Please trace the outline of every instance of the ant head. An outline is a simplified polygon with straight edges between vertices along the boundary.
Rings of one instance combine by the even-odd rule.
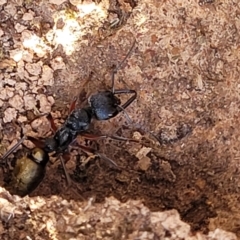
[[[113,92],[109,91],[102,91],[104,92],[100,92],[91,96],[90,95],[89,102],[90,106],[92,109],[94,116],[99,120],[106,120],[111,118],[117,115],[119,111],[118,112],[118,107],[121,103],[120,99],[115,96]]]
[[[34,161],[40,164],[44,164],[43,165],[47,163],[49,161],[49,157],[47,153],[43,150],[39,148],[35,148],[31,151],[31,155]]]
[[[115,106],[117,106],[121,104],[121,102],[119,98],[115,96],[115,94],[111,91],[102,91],[95,94],[91,95],[88,100],[89,103],[91,107],[94,107],[97,103],[101,104],[105,104]]]

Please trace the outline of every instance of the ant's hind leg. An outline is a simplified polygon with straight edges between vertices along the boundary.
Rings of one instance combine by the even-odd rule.
[[[89,140],[96,140],[105,138],[109,138],[114,140],[123,141],[138,142],[138,141],[134,139],[126,138],[114,135],[99,135],[88,133],[81,133],[81,136]]]
[[[17,150],[17,149],[23,142],[23,141],[27,139],[27,136],[22,137],[10,150],[9,150],[2,156],[1,160],[5,160],[5,164],[6,162],[6,160],[8,156],[16,150]]]
[[[53,133],[56,133],[57,129],[57,127],[54,122],[54,120],[50,112],[46,117],[50,124],[51,128],[51,131],[52,129]],[[77,96],[75,97],[74,98],[69,108],[69,114],[75,109],[78,97]]]
[[[118,169],[120,168],[113,160],[104,155],[100,153],[96,150],[93,148],[87,146],[81,145],[83,144],[76,143],[76,147],[81,149],[83,151],[87,153],[90,153],[97,156],[102,159],[115,168]]]
[[[81,196],[77,190],[79,189],[80,190],[78,185],[73,182],[70,176],[67,171],[65,162],[66,162],[70,159],[70,155],[69,153],[65,153],[62,155],[60,155],[60,159],[62,167],[63,168],[65,177],[66,177],[67,187],[68,189],[71,185],[73,187],[72,189],[76,195],[78,195],[80,198],[81,199],[85,201],[86,199],[83,198],[82,195]]]
[[[42,140],[29,136],[28,136],[26,140],[30,140],[35,146],[39,148],[44,149],[45,145],[45,144],[44,140]]]
[[[75,109],[77,101],[77,96],[75,97],[74,98],[69,108],[69,114]]]
[[[51,128],[51,129],[53,132],[54,134],[57,130],[57,128],[54,122],[54,120],[50,112],[46,117],[50,124]]]

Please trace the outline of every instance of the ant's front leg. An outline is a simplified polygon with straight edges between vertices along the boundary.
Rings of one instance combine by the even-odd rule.
[[[112,72],[112,92],[114,95],[115,91],[114,86],[114,82],[115,74],[117,74],[118,70],[122,67],[124,63],[130,55],[135,45],[136,41],[136,39],[134,39],[134,41],[132,45],[127,54],[121,62],[121,63],[114,68]]]
[[[107,120],[114,117],[119,113],[123,111],[126,108],[136,99],[137,95],[136,91],[134,90],[122,89],[124,90],[116,90],[114,94],[110,91],[103,91],[93,95],[89,97],[89,103],[94,117],[99,120]],[[133,94],[133,96],[126,101],[122,106],[119,98],[114,95],[117,94]]]
[[[118,113],[122,111],[128,107],[136,98],[137,96],[137,92],[135,90],[127,89],[124,89],[120,90],[115,90],[115,93],[113,94],[132,94],[134,95],[125,102],[125,103],[120,106],[117,106],[119,107],[118,112]]]

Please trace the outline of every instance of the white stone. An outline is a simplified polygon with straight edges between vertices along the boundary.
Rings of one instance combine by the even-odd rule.
[[[34,109],[36,105],[36,101],[34,96],[29,94],[30,95],[27,95],[23,97],[24,101],[25,107],[26,110],[30,110]]]
[[[0,27],[0,37],[3,36],[4,33],[2,29]]]
[[[42,76],[40,79],[39,78],[38,85],[43,86],[41,85],[48,86],[52,86],[53,84],[53,79],[54,81],[53,75],[53,71],[49,66],[45,65],[42,68]]]
[[[27,86],[26,82],[17,82],[15,86],[15,90],[17,91],[21,90],[26,91],[27,90]]]
[[[16,31],[19,33],[23,32],[27,27],[22,25],[18,23],[16,23],[15,26]]]
[[[9,99],[9,104],[14,108],[21,111],[23,110],[24,103],[22,97],[20,95],[17,95],[13,96],[13,97]]]
[[[0,90],[0,99],[5,100],[9,99],[9,98],[13,97],[14,93],[14,89],[9,87],[6,87]]]
[[[46,96],[47,95],[41,94],[37,96],[38,101],[39,99],[40,104],[40,108],[39,110],[44,113],[48,113],[51,112],[51,104],[48,100]]]
[[[82,0],[70,0],[70,3],[75,6],[77,6],[81,4],[82,4]]]
[[[27,62],[31,63],[33,59],[33,53],[26,50],[24,52],[23,50],[22,61],[23,59],[26,63]]]
[[[0,5],[3,5],[7,3],[7,0],[0,0]]]
[[[34,20],[33,19],[34,17],[32,12],[29,12],[24,14],[22,19],[26,21]]]
[[[17,115],[17,111],[13,108],[7,108],[5,112],[4,113],[4,117],[3,119],[4,123],[11,122],[12,120],[16,119]]]
[[[35,76],[41,75],[40,74],[42,70],[42,62],[40,61],[36,63],[27,63],[25,66],[25,67],[28,72],[29,73]]]
[[[22,58],[23,54],[23,51],[20,49],[17,49],[10,51],[10,58],[12,58],[15,62],[19,62]]]
[[[60,5],[67,0],[50,0],[49,2],[52,4]]]
[[[17,12],[17,10],[15,6],[13,5],[15,4],[8,4],[4,9],[7,13],[14,17],[14,16]]]
[[[15,86],[16,82],[15,80],[9,78],[5,78],[4,82],[6,83],[4,84],[8,84],[10,86]]]
[[[51,67],[55,70],[61,69],[65,69],[66,67],[64,62],[63,61],[62,57],[58,57],[54,58],[51,62]]]

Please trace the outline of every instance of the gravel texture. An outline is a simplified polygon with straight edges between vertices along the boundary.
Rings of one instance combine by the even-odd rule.
[[[89,95],[103,89],[111,88],[111,69],[122,61],[136,38],[136,43],[130,55],[116,75],[115,89],[135,89],[138,93],[137,99],[126,109],[126,113],[104,122],[93,121],[91,131],[97,134],[117,135],[137,139],[139,143],[116,141],[105,139],[93,143],[80,139],[84,144],[96,146],[98,151],[110,158],[120,166],[120,170],[115,169],[106,162],[76,150],[72,150],[72,157],[67,164],[67,169],[73,181],[73,186],[66,188],[65,178],[59,161],[52,156],[46,170],[46,175],[40,186],[29,197],[22,199],[11,196],[2,189],[3,199],[12,204],[7,213],[14,212],[14,216],[4,213],[5,203],[1,211],[3,221],[0,231],[4,239],[86,239],[90,238],[101,239],[151,239],[176,239],[180,238],[191,239],[221,239],[237,239],[229,233],[229,237],[221,236],[228,233],[218,229],[234,232],[240,238],[239,222],[240,218],[239,210],[240,184],[239,163],[240,159],[239,148],[240,132],[239,128],[240,84],[239,80],[240,4],[239,0],[171,0],[167,1],[151,0],[101,0],[97,1],[59,0],[44,1],[20,0],[0,0],[0,156],[7,152],[24,134],[44,139],[52,134],[49,124],[44,114],[51,112],[57,126],[62,125],[67,116],[69,106],[74,96],[79,96],[78,107],[85,107]],[[16,160],[30,152],[34,144],[29,141],[25,141],[7,160],[7,165],[2,161],[0,184],[7,188]],[[201,231],[209,235],[190,235],[189,225],[180,222],[178,213],[173,208],[179,212],[181,219],[191,225],[193,233]],[[34,209],[34,203],[42,206]],[[169,222],[173,223],[173,231]],[[95,217],[94,212],[100,214]],[[88,211],[84,209],[89,205]]]

